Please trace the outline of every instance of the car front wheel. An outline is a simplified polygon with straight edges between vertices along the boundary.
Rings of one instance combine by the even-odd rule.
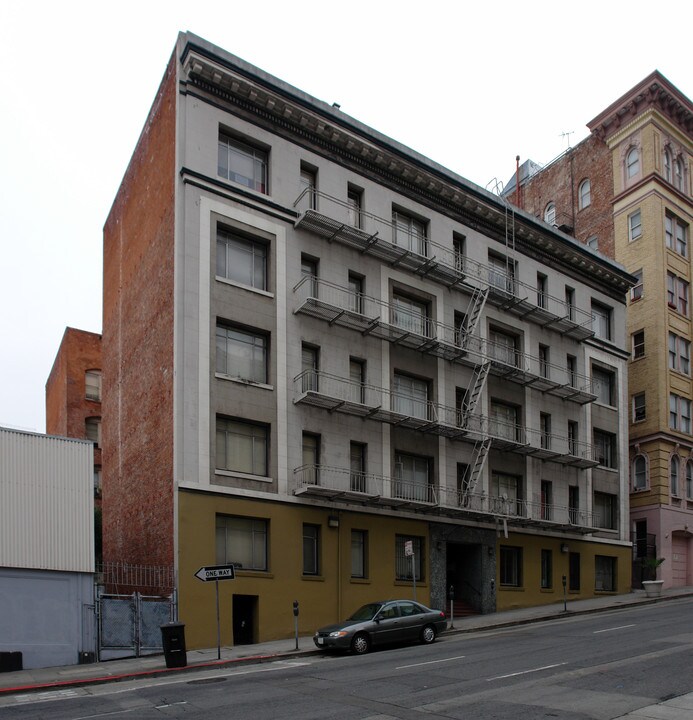
[[[435,641],[436,635],[436,631],[434,627],[429,624],[422,629],[421,634],[421,642],[425,644],[429,644]]]
[[[357,654],[364,654],[368,652],[370,648],[370,643],[368,638],[364,633],[359,633],[353,638],[351,646],[353,652]]]

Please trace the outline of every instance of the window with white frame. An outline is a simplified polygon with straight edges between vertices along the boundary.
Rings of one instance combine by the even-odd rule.
[[[506,292],[514,294],[515,276],[515,264],[511,259],[489,252],[488,259],[489,266],[488,271],[488,280],[490,285]]]
[[[320,379],[319,362],[320,358],[319,353],[319,348],[304,343],[301,347],[301,367],[302,371],[301,376],[301,388],[302,392],[307,392],[311,391],[315,392],[319,391]]]
[[[302,546],[303,568],[303,575],[316,576],[320,574],[320,525],[304,524],[303,527]]]
[[[633,422],[640,422],[646,419],[646,393],[637,393],[632,398],[632,416]]]
[[[245,570],[266,571],[268,567],[267,547],[268,523],[266,519],[232,516],[216,515],[216,564],[233,564],[238,568]]]
[[[593,439],[595,458],[600,465],[607,468],[617,469],[616,436],[612,433],[606,432],[595,428],[593,431]]]
[[[349,363],[350,397],[351,401],[363,404],[366,402],[366,389],[365,385],[366,379],[366,362],[358,358],[350,358]]]
[[[638,454],[634,457],[632,469],[633,477],[632,481],[634,490],[645,490],[647,487],[647,460],[644,454]]]
[[[261,193],[267,194],[268,160],[268,152],[264,149],[256,147],[220,131],[218,146],[218,174],[222,177]]]
[[[228,326],[221,324],[217,324],[216,333],[216,372],[234,378],[260,383],[267,383],[267,339],[265,335]]]
[[[545,345],[541,344],[539,346],[539,368],[540,376],[544,378],[550,378],[550,347]]]
[[[466,240],[466,236],[457,233],[453,233],[453,244],[454,266],[459,273],[464,273],[465,269]]]
[[[398,413],[411,417],[423,419],[429,419],[428,391],[429,385],[428,381],[422,379],[399,373],[394,373],[393,390],[392,396],[393,402],[393,410]]]
[[[428,337],[431,331],[428,320],[428,304],[424,302],[399,294],[394,294],[392,304],[392,322],[395,326],[404,330]]]
[[[645,356],[645,330],[639,330],[632,334],[632,358],[635,360],[641,358]]]
[[[85,397],[90,400],[97,401],[101,400],[101,370],[87,370],[85,373]]]
[[[670,459],[670,491],[672,496],[679,497],[680,460],[677,454],[673,454]]]
[[[583,209],[587,207],[591,204],[591,183],[589,179],[584,179],[580,184],[578,190],[578,199],[579,209]]]
[[[365,530],[360,530],[352,529],[351,534],[351,578],[367,578],[367,544],[368,532]]]
[[[642,227],[641,212],[639,209],[628,216],[628,226],[629,240],[632,241],[642,237]]]
[[[671,392],[669,400],[669,425],[670,429],[689,434],[691,433],[691,400]]]
[[[669,331],[668,342],[668,348],[669,368],[673,370],[677,371],[686,375],[690,375],[690,341]]]
[[[638,149],[635,147],[631,147],[626,156],[626,175],[629,179],[634,177],[640,172],[640,158]]]
[[[350,311],[361,314],[363,313],[364,299],[363,295],[364,291],[364,277],[353,272],[349,272],[348,279],[349,294],[348,305]]]
[[[248,287],[260,290],[267,290],[267,265],[268,247],[266,243],[252,239],[218,227],[217,232],[216,275]]]
[[[500,546],[499,569],[499,581],[501,586],[512,587],[522,587],[522,568],[523,550],[521,547],[507,546]]]
[[[423,556],[424,546],[424,540],[422,537],[399,535],[395,535],[395,580],[400,581],[411,581],[412,577],[417,581],[421,581],[424,577],[424,560]],[[406,554],[407,542],[411,542],[413,557]]]
[[[615,406],[615,373],[602,367],[594,365],[592,368],[592,391],[597,397],[597,402],[611,406]]]
[[[596,337],[605,340],[611,340],[612,336],[612,309],[594,301],[592,303],[592,328]]]
[[[685,316],[688,316],[689,290],[689,282],[671,272],[667,272],[667,301],[670,308]]]
[[[491,494],[495,501],[500,512],[515,514],[520,514],[520,503],[522,499],[522,478],[519,476],[498,472],[492,472],[491,479]]]
[[[593,499],[593,514],[595,527],[606,529],[617,529],[617,496],[613,494],[601,492],[594,492]]]
[[[348,222],[352,227],[361,228],[362,224],[362,215],[363,191],[351,185],[348,187],[347,198],[347,202]]]
[[[404,213],[393,210],[392,217],[394,236],[394,244],[422,256],[427,256],[426,224],[420,220]]]
[[[299,178],[303,203],[303,207],[313,210],[317,209],[317,172],[313,169],[302,163],[301,165]]]
[[[617,558],[610,556],[595,555],[595,591],[612,592],[616,591],[617,587]]]
[[[634,302],[641,299],[643,295],[643,269],[636,270],[632,274],[636,279],[636,283],[631,289],[630,294],[630,298],[632,302]]]
[[[267,464],[269,432],[267,426],[250,422],[217,417],[216,422],[216,469],[221,470],[267,477]]]
[[[667,248],[673,250],[678,254],[684,257],[688,257],[688,226],[673,214],[667,213],[665,217],[665,239]]]
[[[546,206],[544,212],[544,221],[551,225],[555,225],[556,221],[556,207],[554,202],[549,202]]]
[[[519,340],[517,336],[511,334],[495,328],[490,328],[489,332],[488,347],[488,353],[491,359],[497,362],[514,367],[518,367],[520,358],[519,350],[518,346]]]
[[[490,414],[489,433],[498,438],[516,442],[520,442],[520,428],[518,424],[519,407],[492,400],[490,407]]]
[[[395,486],[394,491],[395,497],[419,501],[430,501],[431,470],[429,458],[398,452],[395,455]]]

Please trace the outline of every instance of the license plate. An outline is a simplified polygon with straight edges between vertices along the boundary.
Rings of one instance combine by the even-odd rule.
[[[320,637],[318,637],[317,640],[317,644],[320,645],[324,644],[324,638]]]

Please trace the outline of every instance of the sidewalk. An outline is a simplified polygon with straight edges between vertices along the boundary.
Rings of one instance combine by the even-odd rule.
[[[299,637],[297,651],[295,638],[242,646],[221,648],[221,659],[217,658],[217,648],[187,651],[187,667],[167,669],[163,654],[101,662],[91,664],[55,667],[0,673],[0,695],[45,691],[139,678],[193,672],[197,670],[225,667],[235,664],[252,664],[281,659],[289,659],[318,653],[311,636]],[[565,617],[564,606],[561,602],[555,604],[463,618],[454,620],[454,628],[447,632],[462,633],[543,621]],[[654,599],[647,598],[641,589],[625,595],[607,596],[582,600],[567,600],[568,614],[576,615],[611,610],[636,605],[648,604],[693,596],[693,587],[666,589],[660,598]],[[686,718],[693,717],[693,693],[662,705],[688,700],[688,705],[684,705]],[[678,716],[665,714],[658,717],[674,719]],[[627,717],[649,717],[636,714]]]

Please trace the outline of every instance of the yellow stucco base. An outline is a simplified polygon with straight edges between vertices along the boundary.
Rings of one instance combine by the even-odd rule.
[[[632,548],[628,546],[582,540],[556,538],[509,533],[508,538],[499,539],[497,547],[497,557],[501,557],[502,546],[522,548],[522,569],[519,587],[511,587],[500,584],[500,566],[496,578],[498,611],[537,606],[564,601],[562,577],[566,577],[566,596],[568,600],[589,598],[602,595],[624,594],[630,592],[631,578]],[[612,592],[598,589],[595,571],[595,556],[603,556],[615,559],[615,588]],[[545,589],[541,587],[541,550],[550,550],[552,559],[551,587]],[[579,590],[570,590],[570,554],[579,553]]]
[[[428,522],[355,513],[211,494],[181,491],[179,495],[179,540],[178,544],[179,618],[186,626],[186,641],[189,649],[215,647],[217,642],[215,583],[199,581],[194,575],[200,567],[216,565],[215,528],[217,514],[261,518],[268,521],[268,571],[237,570],[235,579],[219,582],[221,645],[235,645],[232,628],[233,596],[245,596],[253,606],[252,643],[294,637],[293,600],[299,601],[299,635],[310,634],[318,627],[345,617],[366,601],[413,596],[412,582],[395,582],[395,535],[403,535],[422,538],[424,550],[424,581],[416,585],[417,600],[429,604],[428,564],[426,559],[429,545]],[[304,576],[302,572],[302,539],[304,523],[320,526],[320,575]],[[366,579],[351,578],[351,529],[365,530],[368,534]],[[329,527],[328,517],[339,518],[339,528]]]

